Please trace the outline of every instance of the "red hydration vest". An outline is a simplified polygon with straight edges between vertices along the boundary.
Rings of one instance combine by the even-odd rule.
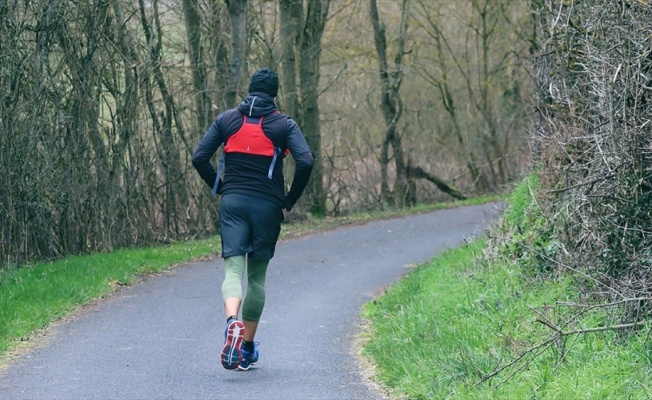
[[[276,156],[276,150],[273,143],[264,133],[262,127],[263,117],[259,118],[244,116],[241,128],[234,134],[230,136],[224,148],[224,153],[230,153],[234,152],[272,157]]]
[[[265,135],[262,128],[263,118],[251,117],[243,115],[243,123],[239,130],[229,137],[223,151],[223,153],[220,159],[217,171],[217,175],[213,189],[212,194],[216,195],[218,190],[219,182],[223,167],[226,153],[238,153],[273,157],[268,172],[268,177],[271,181],[274,168],[278,155],[282,153],[282,149],[274,146],[273,142]],[[290,151],[285,150],[285,156]]]

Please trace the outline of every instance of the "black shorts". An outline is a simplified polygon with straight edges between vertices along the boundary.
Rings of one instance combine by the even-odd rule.
[[[257,197],[241,194],[230,193],[221,197],[220,216],[222,251],[222,258],[248,254],[250,259],[257,260],[268,260],[273,257],[276,243],[278,239],[284,215],[281,207],[272,201]]]

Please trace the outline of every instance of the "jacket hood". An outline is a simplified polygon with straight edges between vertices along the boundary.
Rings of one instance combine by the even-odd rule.
[[[253,92],[243,100],[238,106],[239,111],[248,116],[255,117],[264,116],[274,112],[277,110],[274,100],[270,95],[260,92]]]

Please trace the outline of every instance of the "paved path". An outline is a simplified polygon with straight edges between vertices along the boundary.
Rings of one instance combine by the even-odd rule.
[[[48,344],[24,356],[0,376],[0,399],[370,399],[383,398],[364,382],[355,361],[354,343],[361,306],[384,287],[409,271],[409,265],[426,261],[444,249],[481,234],[497,213],[494,205],[460,208],[342,228],[280,243],[269,268],[267,284],[267,303],[257,338],[261,343],[261,361],[248,372],[223,370],[219,362],[224,323],[220,292],[223,264],[221,259],[190,264],[123,290],[54,330]]]

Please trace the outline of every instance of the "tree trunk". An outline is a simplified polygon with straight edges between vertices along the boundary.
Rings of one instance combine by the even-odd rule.
[[[321,139],[319,105],[319,92],[321,41],[330,5],[330,0],[313,0],[308,2],[307,13],[301,36],[301,58],[299,70],[300,82],[300,99],[301,117],[298,121],[315,159],[311,179],[307,187],[306,195],[311,213],[323,216],[326,212],[326,202],[323,184],[323,162],[321,148]]]
[[[140,63],[134,47],[134,41],[132,35],[129,31],[122,3],[116,0],[113,5],[116,20],[115,27],[117,41],[116,46],[120,51],[123,61],[122,66],[124,83],[121,85],[117,78],[114,87],[109,89],[116,102],[116,116],[113,128],[115,133],[111,151],[112,155],[111,168],[109,174],[109,189],[111,193],[109,200],[112,201],[116,221],[115,228],[122,231],[123,235],[112,235],[109,239],[112,243],[116,242],[116,247],[134,244],[134,239],[130,234],[134,231],[127,228],[132,221],[128,220],[129,211],[134,205],[136,198],[132,173],[129,167],[135,165],[135,161],[129,157],[133,153],[127,150],[132,144],[132,140],[138,132],[138,67]],[[117,73],[120,65],[113,65]]]
[[[302,0],[280,0],[281,30],[281,41],[283,46],[282,75],[283,111],[297,120],[300,113],[297,92],[296,50],[300,36],[300,32],[303,9]]]
[[[494,113],[490,90],[489,89],[493,83],[493,77],[496,73],[489,70],[489,55],[494,37],[496,33],[496,25],[503,11],[501,5],[495,5],[501,10],[489,10],[490,2],[496,0],[482,0],[481,2],[476,0],[472,2],[473,9],[476,11],[481,21],[481,25],[477,34],[479,38],[482,64],[480,70],[479,83],[480,81],[480,101],[478,105],[481,114],[484,118],[487,132],[486,136],[492,151],[491,157],[488,161],[491,172],[494,179],[494,187],[503,185],[507,182],[504,152],[499,140],[497,122]],[[494,168],[494,162],[498,166],[498,174],[497,178]]]
[[[163,38],[157,0],[152,0],[153,20],[154,26],[152,28],[146,15],[146,8],[143,0],[138,0],[144,33],[148,44],[151,67],[153,78],[163,101],[164,112],[158,113],[154,104],[154,94],[149,82],[149,77],[145,75],[147,101],[154,128],[154,139],[163,169],[163,185],[165,192],[160,204],[162,211],[165,228],[176,234],[180,232],[180,223],[185,219],[180,216],[179,210],[186,210],[188,198],[185,185],[179,184],[183,176],[178,145],[173,134],[173,124],[180,139],[185,142],[183,128],[173,96],[169,89],[161,68],[162,59],[161,55]]]
[[[229,70],[229,58],[228,33],[230,21],[230,17],[225,3],[217,0],[211,0],[210,34],[210,47],[215,68],[213,87],[214,92],[211,97],[218,110],[210,110],[211,118],[220,112],[227,109],[226,93],[230,85]]]
[[[400,88],[403,76],[402,61],[405,51],[404,47],[407,39],[408,7],[408,0],[403,1],[397,52],[394,59],[394,71],[389,71],[387,56],[387,39],[384,25],[380,21],[376,0],[370,0],[370,14],[374,32],[374,42],[378,58],[381,87],[381,108],[385,122],[385,138],[383,142],[381,157],[381,193],[384,201],[396,206],[401,207],[405,204],[408,186],[407,171],[405,163],[401,138],[398,132],[398,123],[403,112],[400,94]],[[388,169],[390,160],[388,144],[392,147],[396,176],[393,193],[389,190]]]
[[[420,3],[427,17],[427,22],[429,35],[433,40],[436,52],[435,57],[439,71],[438,75],[430,72],[430,66],[422,69],[422,73],[428,82],[432,84],[438,91],[443,105],[446,112],[450,117],[453,127],[452,132],[456,140],[465,159],[466,168],[472,179],[473,184],[482,191],[489,190],[489,183],[486,176],[479,169],[475,154],[468,144],[464,134],[460,125],[460,119],[453,92],[449,83],[452,79],[449,73],[449,67],[445,55],[445,50],[455,57],[447,39],[444,35],[440,26],[440,20],[441,16],[438,8],[435,12],[430,12],[426,5],[432,4],[427,0],[421,0]],[[458,69],[463,70],[458,64]]]
[[[193,81],[193,86],[195,93],[195,104],[196,130],[203,132],[207,130],[211,123],[210,99],[208,95],[208,89],[206,79],[206,68],[204,62],[204,52],[201,40],[201,18],[199,12],[198,0],[182,0],[183,7],[190,64]]]
[[[246,10],[247,0],[225,0],[228,8],[231,19],[231,37],[232,41],[231,54],[229,65],[229,76],[230,80],[228,88],[225,95],[226,108],[236,107],[237,99],[245,69],[246,41]]]

